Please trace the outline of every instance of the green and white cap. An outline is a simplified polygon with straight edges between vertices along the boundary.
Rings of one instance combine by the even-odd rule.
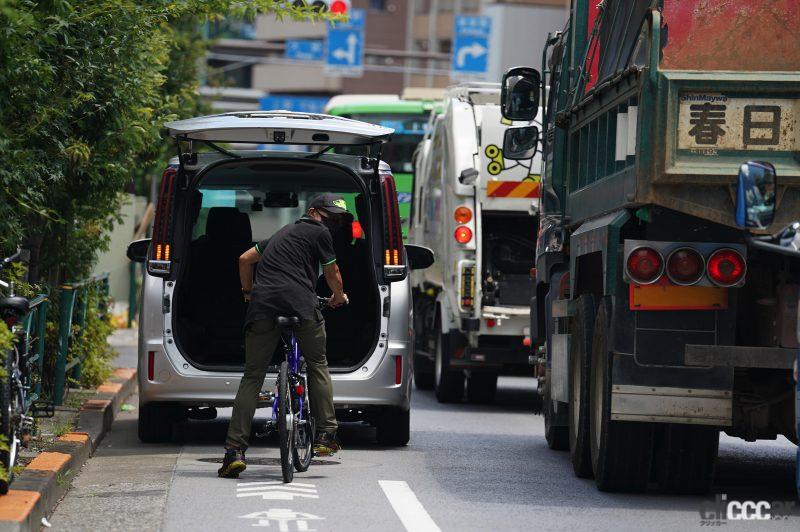
[[[334,214],[341,214],[347,212],[347,206],[345,201],[341,196],[331,193],[323,193],[313,198],[309,205],[309,208],[314,208],[318,210],[322,210]]]

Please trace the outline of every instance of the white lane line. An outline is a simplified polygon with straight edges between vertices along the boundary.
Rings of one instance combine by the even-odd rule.
[[[436,524],[427,512],[407,483],[404,481],[396,481],[380,480],[379,484],[383,491],[406,530],[410,532],[440,532],[440,528]]]

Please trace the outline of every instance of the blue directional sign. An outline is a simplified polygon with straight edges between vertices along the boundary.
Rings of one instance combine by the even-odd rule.
[[[285,48],[285,58],[290,60],[313,61],[321,61],[323,58],[324,44],[322,40],[287,40]]]
[[[328,101],[327,97],[317,97],[271,94],[261,98],[261,109],[266,110],[282,110],[312,113],[322,113]]]
[[[454,20],[454,40],[452,50],[452,70],[457,74],[485,74],[488,69],[489,38],[491,31],[491,19],[486,16],[456,16]]]
[[[329,27],[327,35],[327,44],[325,52],[325,69],[327,73],[343,76],[354,77],[359,77],[363,74],[365,10],[361,9],[351,9],[348,22],[335,24]]]

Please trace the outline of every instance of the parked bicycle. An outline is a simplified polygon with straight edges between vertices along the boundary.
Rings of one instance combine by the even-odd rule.
[[[0,316],[14,335],[14,346],[6,353],[4,366],[5,374],[0,380],[0,433],[5,439],[5,449],[0,450],[0,461],[7,472],[7,478],[0,480],[0,494],[6,494],[12,479],[20,445],[25,441],[32,430],[34,418],[28,414],[29,400],[27,396],[31,387],[24,384],[29,374],[28,364],[23,354],[28,351],[24,347],[26,342],[25,331],[17,326],[29,312],[30,303],[27,298],[15,295],[13,284],[0,280],[0,286],[9,292],[9,296],[0,298]],[[0,261],[0,272],[19,259],[21,253],[19,249],[15,254]]]

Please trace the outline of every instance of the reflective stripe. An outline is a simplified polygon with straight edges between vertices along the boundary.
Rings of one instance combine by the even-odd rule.
[[[332,264],[336,262],[336,258],[334,258],[334,259],[328,262],[324,263],[322,263],[322,266],[326,266]]]
[[[263,255],[263,250],[260,249],[259,244],[260,243],[256,243],[256,244],[254,247],[254,248],[259,255]]]

